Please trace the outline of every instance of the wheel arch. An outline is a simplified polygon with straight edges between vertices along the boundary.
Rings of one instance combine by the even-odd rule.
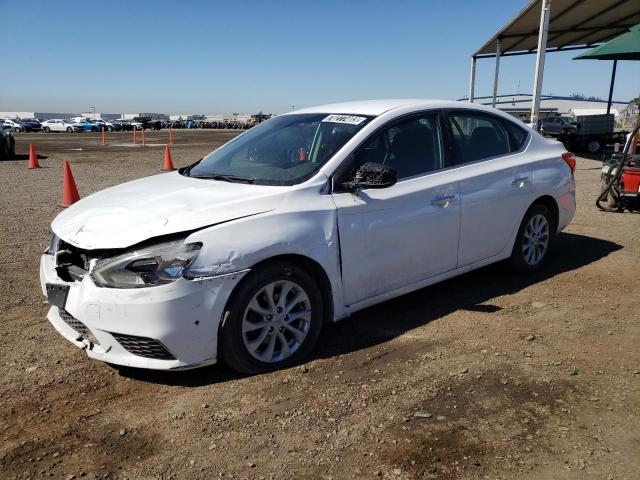
[[[554,223],[553,227],[553,231],[557,232],[558,227],[559,223],[559,209],[558,204],[556,200],[553,196],[549,195],[543,195],[534,200],[528,208],[527,210],[532,206],[537,204],[546,207],[552,214]]]
[[[257,270],[268,264],[282,262],[291,263],[301,268],[311,275],[320,290],[323,302],[323,323],[325,324],[333,322],[334,306],[333,289],[327,273],[321,264],[315,260],[307,256],[299,254],[279,254],[260,261],[251,267],[252,271]],[[228,304],[243,281],[241,281],[236,286],[229,297]]]
[[[271,263],[285,262],[294,264],[308,272],[317,283],[320,291],[323,302],[323,325],[333,322],[334,306],[334,302],[331,283],[325,270],[321,264],[309,257],[299,254],[279,254],[260,261],[255,264],[250,268],[252,272]],[[223,350],[221,344],[221,333],[225,323],[229,304],[232,302],[238,291],[245,279],[243,278],[233,289],[226,300],[222,318],[218,324],[217,344],[216,349],[218,357],[220,358]]]

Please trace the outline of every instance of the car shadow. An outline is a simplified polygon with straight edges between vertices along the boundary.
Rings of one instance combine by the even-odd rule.
[[[549,262],[541,271],[525,276],[514,273],[504,262],[491,265],[359,311],[347,319],[325,327],[315,350],[310,359],[328,358],[368,348],[391,340],[411,330],[424,325],[458,310],[490,313],[500,310],[499,306],[488,303],[491,299],[516,292],[560,274],[586,266],[603,258],[624,247],[611,241],[570,233],[561,233],[557,238]],[[155,371],[118,367],[121,375],[142,381],[177,386],[200,386],[230,381],[243,377],[221,364],[199,369],[180,372]]]

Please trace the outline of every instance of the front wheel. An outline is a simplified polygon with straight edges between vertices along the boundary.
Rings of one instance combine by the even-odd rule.
[[[618,209],[619,205],[618,204],[617,199],[610,190],[603,199],[605,203],[607,209],[614,211]],[[603,178],[601,179],[600,194],[602,194],[606,190],[608,185],[607,181]]]
[[[523,219],[516,238],[511,257],[511,262],[516,271],[523,273],[531,273],[541,268],[547,260],[551,245],[555,236],[555,223],[554,218],[548,208],[540,204],[533,204],[526,213]]]
[[[21,129],[19,127],[15,127],[13,131],[17,133],[21,132]]]
[[[50,132],[50,128],[48,127],[44,127],[44,129],[43,129],[45,133],[49,133]]]
[[[69,133],[72,133],[73,132],[73,128],[71,127],[67,127],[66,131]]]
[[[221,358],[233,369],[244,374],[257,374],[290,366],[298,362],[309,354],[317,342],[323,322],[323,306],[321,293],[311,276],[297,265],[286,262],[270,263],[251,272],[245,277],[225,309],[220,338]]]

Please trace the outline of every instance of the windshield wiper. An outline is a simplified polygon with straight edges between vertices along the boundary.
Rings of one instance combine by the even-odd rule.
[[[236,182],[253,184],[255,181],[255,177],[249,177],[233,175],[217,174],[212,174],[208,175],[203,175],[193,176],[192,178],[208,179],[215,180],[231,182]]]
[[[178,173],[185,176],[189,176],[189,171],[190,173],[191,169],[198,165],[201,161],[202,163],[203,158],[200,158],[199,160],[192,164],[188,166],[178,169]]]

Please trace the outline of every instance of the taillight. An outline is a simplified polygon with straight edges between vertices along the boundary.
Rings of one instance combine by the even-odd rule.
[[[563,161],[564,160],[570,168],[572,174],[575,172],[576,168],[576,158],[574,153],[568,152],[566,152],[562,154]]]

